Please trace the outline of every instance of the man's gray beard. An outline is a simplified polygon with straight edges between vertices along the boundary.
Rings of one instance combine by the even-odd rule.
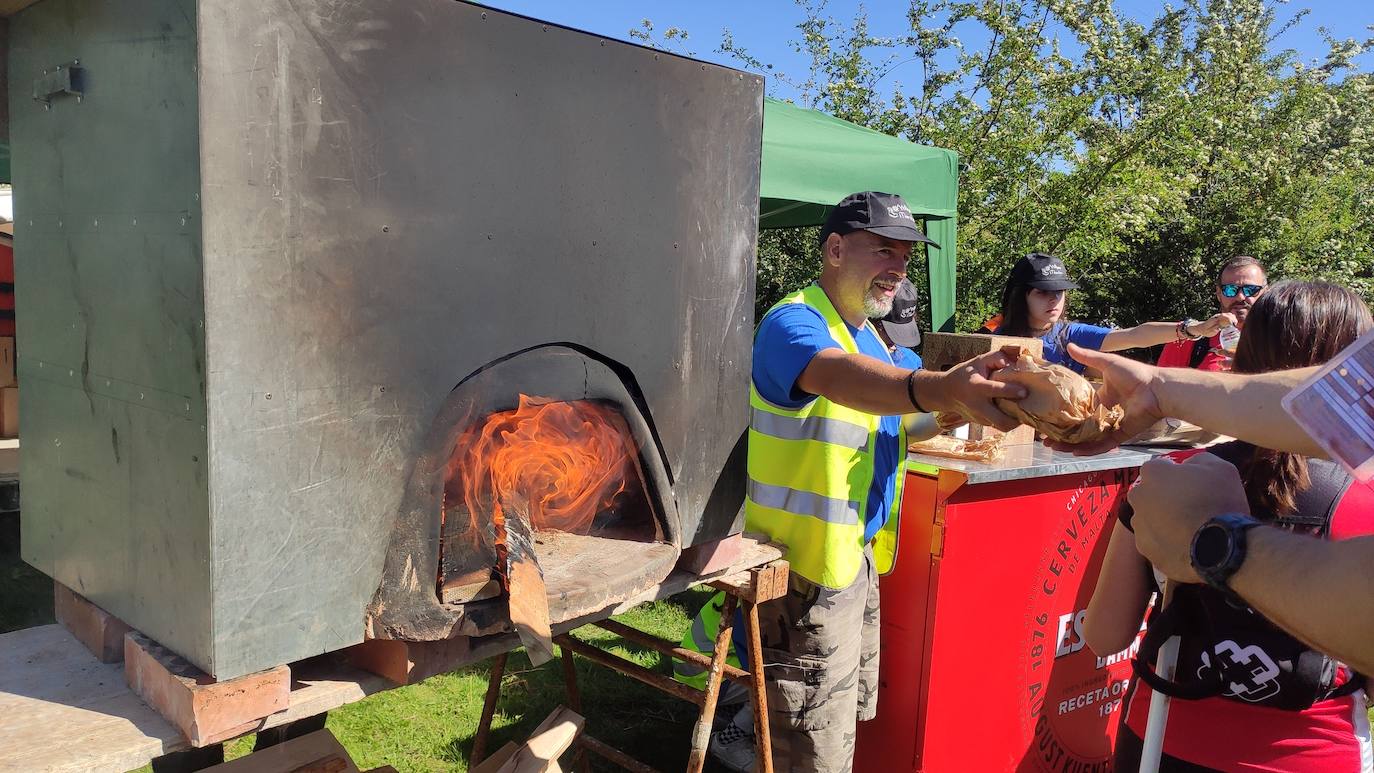
[[[877,300],[870,292],[864,292],[863,308],[866,316],[871,319],[881,319],[891,312],[894,299],[890,298],[884,301]]]

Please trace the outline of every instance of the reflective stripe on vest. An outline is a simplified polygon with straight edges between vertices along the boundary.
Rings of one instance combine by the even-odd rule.
[[[792,571],[812,582],[830,588],[844,588],[854,581],[862,565],[866,507],[875,469],[873,456],[880,418],[819,397],[798,409],[785,408],[766,401],[751,384],[751,405],[746,502],[746,529],[767,534],[771,539],[786,546]],[[778,304],[803,303],[821,314],[833,340],[847,353],[860,353],[849,329],[818,284],[784,297]],[[902,485],[900,464],[896,492],[888,520],[875,541],[875,561],[881,573],[890,571],[895,557],[897,519]],[[905,448],[904,429],[898,439]]]
[[[682,648],[695,651],[709,658],[713,656],[715,631],[719,631],[720,613],[723,608],[725,593],[722,591],[713,596],[701,609],[681,643]],[[709,670],[678,659],[673,659],[672,666],[674,677],[677,681],[705,690]],[[738,668],[740,666],[732,641],[725,663]]]

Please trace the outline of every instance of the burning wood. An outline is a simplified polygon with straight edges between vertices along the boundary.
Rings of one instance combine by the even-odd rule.
[[[547,593],[543,572],[535,555],[533,538],[522,501],[517,497],[513,496],[505,499],[495,507],[494,514],[498,538],[498,549],[508,600],[510,618],[533,665],[539,665],[553,658],[552,638]]]

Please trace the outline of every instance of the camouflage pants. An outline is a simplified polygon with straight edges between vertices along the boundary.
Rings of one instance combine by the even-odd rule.
[[[871,720],[876,714],[879,652],[879,602],[877,578],[870,547],[856,579],[846,588],[832,591],[792,574],[788,595],[759,606],[763,657],[767,674],[770,725],[775,770],[825,773],[852,771],[857,721]]]

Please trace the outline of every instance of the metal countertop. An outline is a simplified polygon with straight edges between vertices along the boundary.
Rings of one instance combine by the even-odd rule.
[[[1003,457],[992,464],[909,453],[908,462],[959,472],[967,476],[968,484],[975,484],[1051,476],[1139,466],[1149,459],[1177,449],[1165,448],[1125,447],[1094,456],[1078,456],[1053,450],[1038,442],[1007,446]]]

